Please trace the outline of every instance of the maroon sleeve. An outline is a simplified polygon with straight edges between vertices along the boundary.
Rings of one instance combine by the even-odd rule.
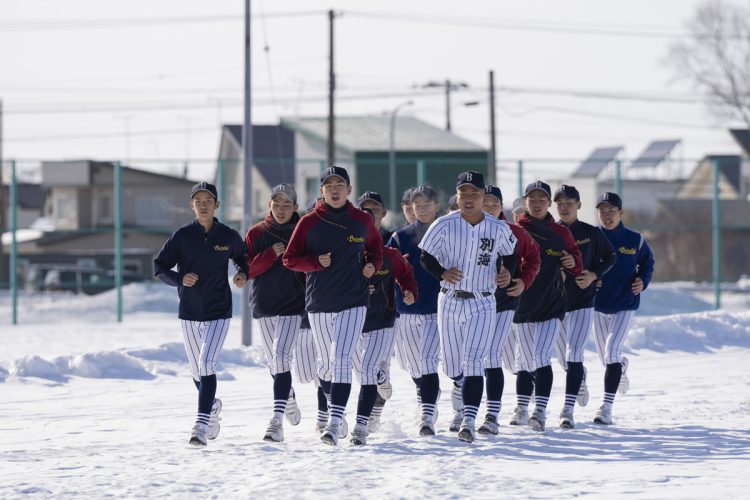
[[[259,223],[252,227],[245,236],[244,241],[247,248],[247,252],[246,257],[249,270],[248,278],[254,278],[266,272],[273,266],[277,259],[276,255],[272,248],[268,248],[259,252],[255,252],[255,244],[262,235],[264,228],[264,223]]]
[[[575,276],[581,274],[583,270],[581,253],[569,228],[558,224],[554,224],[556,231],[563,236],[565,243],[565,251],[574,257],[575,263],[574,267],[563,269],[568,273]]]
[[[518,242],[517,246],[518,250],[518,254],[521,260],[517,277],[523,281],[527,290],[530,287],[539,271],[541,261],[539,251],[539,246],[527,231],[521,227],[516,225],[510,225],[513,232],[517,238]]]
[[[285,267],[298,272],[314,272],[324,269],[318,259],[318,255],[307,254],[306,249],[306,241],[308,233],[313,226],[314,222],[312,218],[306,215],[299,221],[294,230],[292,236],[282,257],[282,260]]]
[[[395,280],[402,292],[409,291],[414,295],[415,301],[418,300],[418,286],[415,280],[413,268],[403,257],[399,251],[390,247],[385,247],[384,253],[388,253],[392,263],[392,271]]]

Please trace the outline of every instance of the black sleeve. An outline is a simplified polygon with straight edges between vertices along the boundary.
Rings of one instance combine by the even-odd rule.
[[[154,261],[154,272],[155,276],[168,285],[175,287],[180,286],[180,278],[178,272],[172,270],[178,261],[175,241],[176,233],[167,240]]]
[[[517,254],[518,250],[517,245],[514,249],[513,254],[509,255],[500,256],[497,260],[497,270],[499,271],[501,266],[504,266],[509,272],[511,276],[516,276],[516,272],[518,269],[519,259]]]
[[[422,251],[420,258],[420,263],[425,270],[436,279],[440,282],[442,280],[441,276],[447,270],[441,266],[437,259],[426,251]]]
[[[612,244],[608,238],[598,228],[593,234],[596,241],[594,249],[595,250],[594,261],[595,261],[590,271],[596,274],[597,278],[601,278],[605,274],[614,266],[616,259],[616,253]]]
[[[240,272],[244,273],[249,278],[249,272],[247,260],[247,247],[244,241],[236,231],[232,230],[234,233],[234,239],[235,241],[231,257],[233,261],[235,269],[238,273]]]

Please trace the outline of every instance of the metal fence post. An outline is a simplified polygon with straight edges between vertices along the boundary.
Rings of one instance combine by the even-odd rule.
[[[621,160],[617,159],[615,162],[614,190],[617,195],[622,197],[622,189],[621,166]]]
[[[524,189],[523,170],[524,172],[523,160],[518,160],[517,165],[518,188],[518,196],[523,198],[524,194]]]
[[[417,161],[417,185],[420,186],[426,184],[426,167],[425,160],[421,159]]]
[[[712,187],[713,191],[712,208],[712,271],[714,284],[715,306],[717,310],[721,308],[721,230],[720,205],[720,194],[719,185],[720,177],[719,164],[717,159],[712,159]]]
[[[115,250],[114,271],[115,285],[117,297],[117,322],[122,322],[123,309],[122,296],[122,283],[123,279],[122,260],[122,202],[121,169],[121,162],[117,161],[114,165],[114,214],[115,218],[114,225],[115,232],[114,239]]]
[[[12,302],[12,324],[17,326],[18,322],[17,312],[18,292],[17,268],[17,192],[16,163],[14,159],[10,162],[11,172],[11,181],[9,201],[11,211],[10,216],[11,242],[11,249],[9,265],[9,274]]]

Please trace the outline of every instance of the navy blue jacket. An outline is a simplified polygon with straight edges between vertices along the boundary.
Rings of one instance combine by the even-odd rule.
[[[420,262],[422,251],[418,246],[430,225],[422,223],[418,220],[411,224],[407,225],[394,232],[387,244],[388,246],[398,249],[402,255],[408,254],[408,262],[412,266],[419,291],[419,299],[412,305],[403,304],[403,295],[399,289],[396,290],[396,306],[399,314],[435,314],[437,310],[437,302],[440,289],[440,282],[424,269]]]
[[[207,234],[197,220],[180,228],[173,233],[164,245],[154,261],[154,274],[168,285],[177,287],[180,300],[179,305],[179,319],[193,321],[207,321],[232,318],[232,296],[228,279],[228,260],[232,260],[237,271],[248,274],[245,245],[237,232],[214,218],[213,225]],[[198,281],[191,287],[184,287],[182,283],[183,277],[190,272],[198,274]],[[177,271],[171,270],[177,265]]]
[[[531,217],[528,213],[524,213],[518,220],[518,224],[526,230],[534,239],[539,247],[541,262],[539,272],[531,286],[523,292],[519,305],[514,315],[513,323],[524,323],[541,322],[556,318],[562,320],[566,311],[565,287],[562,281],[561,273],[562,265],[560,259],[565,251],[575,258],[575,266],[565,271],[568,275],[568,279],[581,273],[581,257],[572,235],[566,227],[557,224],[549,213],[542,221]]]
[[[361,272],[365,264],[372,263],[377,271],[381,268],[383,247],[382,240],[371,215],[356,208],[348,200],[342,208],[334,209],[320,199],[312,211],[302,217],[295,229],[282,259],[285,266],[295,271],[307,273],[306,292],[306,310],[313,313],[338,312],[351,308],[369,305],[369,290],[368,281]],[[331,265],[325,269],[320,263],[318,257],[331,251]]]
[[[609,272],[602,277],[602,285],[595,295],[595,311],[611,314],[621,311],[639,309],[640,295],[634,295],[631,290],[631,286],[636,277],[640,277],[644,285],[644,291],[648,286],[653,275],[655,261],[652,251],[642,235],[626,228],[621,222],[614,230],[601,229],[613,246],[617,255],[616,262]]]
[[[374,292],[370,296],[370,305],[367,311],[364,326],[362,333],[394,327],[396,315],[395,302],[395,289],[411,291],[414,296],[418,301],[418,288],[414,278],[413,270],[410,264],[404,260],[401,254],[396,248],[384,247],[383,252],[383,263],[381,269],[370,278],[370,286],[374,288]]]
[[[583,269],[594,272],[599,280],[612,268],[617,258],[613,247],[609,240],[600,229],[577,219],[569,227],[558,220],[558,224],[565,226],[570,230],[581,253]],[[573,276],[565,280],[567,311],[572,311],[580,309],[593,307],[596,290],[596,281],[592,282],[586,289],[580,289]]]
[[[305,301],[305,274],[290,270],[283,265],[281,256],[276,256],[272,246],[277,243],[283,243],[286,248],[300,217],[295,213],[287,224],[278,224],[270,213],[262,222],[253,226],[248,232],[245,238],[251,290],[250,300],[253,318],[300,315],[304,313]]]

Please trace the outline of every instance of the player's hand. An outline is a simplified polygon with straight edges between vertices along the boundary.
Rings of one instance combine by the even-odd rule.
[[[277,242],[271,247],[277,257],[281,256],[284,252],[285,251],[285,247],[284,243],[280,242]]]
[[[582,289],[588,288],[591,284],[597,280],[596,274],[588,270],[584,270],[581,274],[575,277],[576,284]]]
[[[644,288],[644,284],[641,278],[640,277],[636,277],[631,287],[632,292],[634,295],[638,295],[642,292]]]
[[[414,296],[412,292],[407,290],[403,294],[403,301],[405,305],[410,305],[414,304],[415,300]]]
[[[328,252],[328,253],[317,256],[320,263],[324,268],[328,268],[331,264],[331,252]]]
[[[441,280],[445,281],[451,284],[455,284],[461,281],[463,277],[463,273],[456,267],[452,267],[444,272],[441,276]]]
[[[234,275],[233,280],[234,285],[238,288],[244,288],[246,284],[247,280],[247,278],[245,274],[241,272]]]
[[[507,288],[506,293],[509,296],[513,297],[517,297],[521,295],[525,290],[525,284],[523,280],[519,278],[516,278],[511,280],[512,285]]]
[[[497,275],[496,280],[496,285],[501,288],[505,288],[510,284],[511,280],[511,276],[509,271],[502,265],[501,268]]]
[[[369,294],[371,295],[375,293],[376,289],[374,285],[369,285]]]
[[[563,267],[567,269],[573,268],[575,265],[575,258],[564,250],[563,251],[563,255],[560,259]]]
[[[187,273],[183,278],[183,286],[186,287],[191,287],[195,285],[195,284],[198,280],[199,279],[197,274],[193,273]]]
[[[369,279],[375,272],[375,268],[373,264],[372,263],[368,263],[363,267],[362,272],[363,276],[364,276]]]

